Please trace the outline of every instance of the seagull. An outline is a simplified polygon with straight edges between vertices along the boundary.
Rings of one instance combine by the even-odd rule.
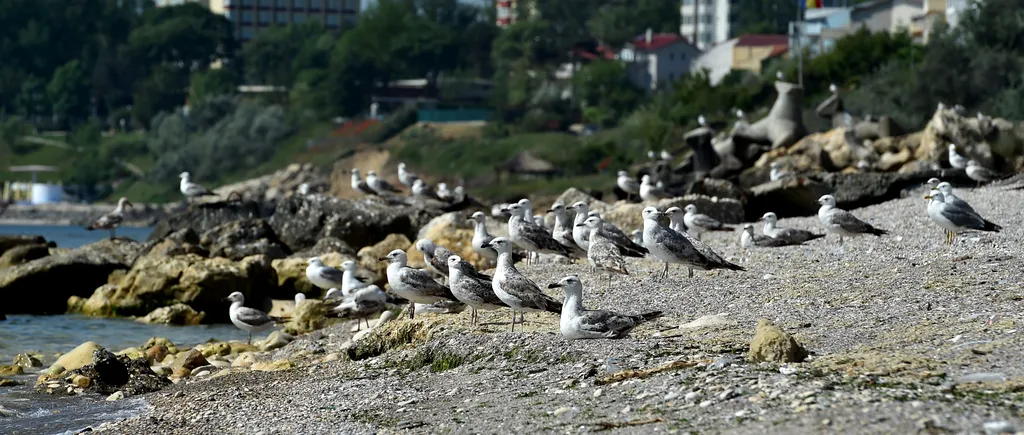
[[[681,233],[687,233],[687,228],[684,218],[685,214],[681,208],[673,206],[667,209],[664,214],[668,216],[670,220],[669,228],[674,231]]]
[[[953,189],[950,183],[946,182],[941,182],[932,187],[932,190],[938,190],[941,194],[942,192],[943,202],[959,208],[971,214],[981,217],[979,213],[973,209],[973,208],[970,204],[958,197],[953,193]]]
[[[180,185],[180,190],[187,200],[191,200],[192,198],[206,196],[217,196],[217,195],[204,187],[198,184],[190,182],[190,176],[189,172],[183,172],[178,176],[181,178]]]
[[[618,172],[616,183],[618,187],[627,193],[627,201],[631,200],[633,195],[639,195],[640,191],[640,184],[633,178],[629,176],[628,172],[623,170]]]
[[[551,297],[541,291],[535,283],[520,273],[513,264],[511,256],[512,242],[504,237],[497,237],[486,245],[495,249],[499,254],[498,264],[492,282],[492,289],[497,296],[514,311],[513,316],[512,329],[514,333],[515,312],[523,313],[533,311],[545,311],[556,313],[561,313],[561,305]]]
[[[780,180],[784,178],[793,176],[792,172],[784,170],[781,162],[776,161],[770,164],[770,172],[769,176],[771,181],[775,181]]]
[[[545,224],[546,224],[544,217],[540,215],[534,215],[533,218],[533,222],[539,227],[549,233],[550,233],[549,227],[548,229]]]
[[[301,183],[297,188],[297,193],[300,195],[306,196],[310,194],[310,192],[311,188],[309,183],[305,183]]]
[[[397,167],[399,180],[404,186],[412,187],[416,180],[420,179],[418,175],[414,173],[407,171],[405,162],[400,162]]]
[[[306,295],[303,293],[296,293],[294,297],[295,305],[296,308],[303,302],[307,299]]]
[[[453,198],[453,194],[448,188],[446,183],[438,183],[436,193],[437,197],[442,201],[451,202]]]
[[[584,227],[577,226],[584,222],[588,216],[589,212],[589,207],[587,203],[580,201],[578,201],[568,208],[574,211],[574,216],[572,230],[572,237],[577,246],[585,251],[588,250],[589,244],[588,245],[589,231]]]
[[[413,182],[411,189],[414,196],[430,198],[431,199],[442,200],[423,180],[417,178]]]
[[[420,239],[415,244],[416,249],[422,253],[428,270],[447,278],[449,269],[447,261],[448,257],[454,254],[446,248],[437,245],[432,241],[428,239]]]
[[[564,278],[557,283],[550,284],[548,288],[561,288],[565,294],[561,310],[560,331],[563,337],[570,340],[611,338],[616,339],[625,337],[638,325],[653,320],[662,316],[662,312],[656,311],[634,316],[601,310],[587,310],[583,307],[582,298],[582,284],[578,277],[571,275]]]
[[[982,218],[976,214],[969,213],[965,210],[945,202],[942,192],[933,191],[924,199],[929,199],[928,214],[932,221],[947,231],[946,244],[952,244],[955,240],[957,233],[966,229],[970,229],[991,232],[999,232],[1002,227]]]
[[[534,217],[531,200],[524,198],[520,200],[519,199],[518,203],[523,209],[523,218],[528,221],[534,222]]]
[[[703,115],[699,115],[697,119],[699,126],[703,127],[707,127],[707,123],[706,119]]]
[[[746,117],[745,113],[742,109],[738,109],[734,112],[738,120],[746,121]]]
[[[948,144],[948,157],[950,164],[953,168],[960,169],[966,169],[968,165],[969,161],[967,158],[957,152],[955,144],[950,143],[952,144]]]
[[[471,308],[471,325],[477,325],[477,309],[490,310],[509,307],[494,292],[492,278],[479,272],[470,264],[457,255],[448,256],[447,265],[451,291],[457,299]]]
[[[620,229],[610,222],[603,222],[601,229],[601,234],[612,241],[617,247],[621,254],[631,257],[643,258],[649,251],[641,245],[636,243]],[[586,216],[587,218],[596,216],[600,219],[600,214],[596,211],[587,211]],[[589,231],[586,239],[589,241]]]
[[[643,243],[642,230],[639,229],[635,230],[631,233],[631,238],[633,242],[637,244],[642,246]]]
[[[345,284],[345,275],[343,271],[332,267],[326,266],[319,257],[312,257],[307,260],[308,265],[305,271],[306,276],[309,281],[321,289],[327,289],[339,287],[344,290]]]
[[[686,231],[684,226],[682,231],[674,229],[680,227],[679,221],[684,221],[685,215],[681,209],[677,207],[671,207],[662,214],[669,216],[670,224],[669,229],[676,232],[685,238],[687,242],[691,244],[699,254],[707,258],[712,263],[721,264],[725,264],[729,263],[706,244],[699,239],[692,236]],[[688,276],[693,277],[693,268],[688,266],[689,271]],[[678,223],[675,225],[671,224]]]
[[[368,317],[372,317],[385,310],[387,305],[388,299],[387,294],[375,285],[370,285],[357,291],[349,298],[338,305],[330,308],[330,311],[343,317],[352,317],[357,319],[357,329],[359,326],[359,319],[363,320],[369,329]]]
[[[820,221],[827,233],[831,233],[839,235],[839,243],[842,247],[844,237],[853,237],[862,234],[871,234],[877,236],[885,235],[889,231],[876,228],[862,221],[849,212],[836,207],[836,201],[833,195],[823,195],[817,201],[821,206],[818,212],[818,216]]]
[[[379,195],[383,196],[390,193],[400,193],[400,191],[385,180],[377,176],[376,172],[372,170],[367,172],[366,182],[369,187]]]
[[[564,246],[555,240],[548,232],[531,221],[524,219],[525,210],[521,204],[512,204],[507,208],[512,215],[509,219],[508,224],[509,238],[522,248],[530,252],[537,253],[548,253],[566,256],[570,256],[569,250]]]
[[[776,76],[777,80],[780,81],[785,81],[785,77],[782,71],[780,70],[781,71],[777,71]]]
[[[1006,177],[981,165],[976,160],[969,160],[966,168],[966,172],[969,178],[978,182],[978,188],[983,183],[989,182]]]
[[[582,258],[586,256],[586,250],[577,245],[573,237],[574,224],[570,223],[568,217],[565,206],[562,202],[555,202],[549,212],[555,214],[555,224],[552,233],[552,237],[559,243],[566,247],[573,258]]]
[[[247,343],[251,345],[251,336],[253,332],[258,332],[272,327],[276,323],[283,323],[288,320],[284,318],[270,316],[264,312],[256,309],[243,306],[244,302],[244,295],[237,291],[230,294],[225,300],[230,301],[229,316],[232,323],[237,327],[248,333],[248,339]]]
[[[834,94],[837,94],[839,90],[837,85],[833,83],[832,82],[829,86],[829,91]]]
[[[584,222],[578,225],[583,226],[590,231],[589,238],[589,246],[587,252],[587,257],[588,261],[593,268],[624,275],[629,275],[625,262],[621,255],[617,246],[609,239],[601,234],[603,222],[599,216],[592,216],[587,218]]]
[[[931,177],[926,183],[929,188],[929,190],[932,190],[936,188],[939,183],[940,185],[941,180],[935,177]]]
[[[746,269],[726,261],[716,254],[712,258],[699,251],[685,234],[676,232],[662,226],[657,220],[665,214],[652,207],[647,207],[641,212],[644,220],[643,236],[644,244],[653,256],[664,262],[665,266],[662,276],[667,277],[669,263],[683,264],[690,268],[690,274],[692,278],[692,269],[709,270],[723,268],[742,271]]]
[[[360,172],[358,168],[353,168],[351,171],[351,180],[350,185],[354,192],[355,191],[374,196],[379,194],[373,189],[364,181],[361,179]]]
[[[777,247],[802,244],[802,242],[791,241],[784,239],[779,239],[764,235],[755,234],[753,224],[744,224],[743,232],[741,235],[741,245],[745,250],[749,250],[750,248],[755,246],[760,247]]]
[[[356,263],[352,260],[347,260],[341,263],[341,268],[343,272],[342,285],[341,290],[344,295],[348,295],[354,291],[368,286],[371,284],[365,282],[356,275]]]
[[[664,149],[660,151],[660,159],[668,162],[672,161],[672,155]]]
[[[673,197],[661,187],[653,184],[650,175],[646,174],[642,176],[639,193],[642,201],[653,202],[666,198]]]
[[[777,219],[777,215],[773,212],[769,212],[764,214],[761,218],[765,223],[762,231],[765,236],[785,241],[790,244],[800,244],[812,240],[825,237],[825,234],[816,234],[810,231],[792,228],[780,228],[776,227]]]
[[[466,195],[464,187],[461,185],[457,185],[453,191],[452,196],[452,202],[457,203],[461,203],[466,200]]]
[[[123,220],[123,215],[125,207],[132,208],[133,204],[124,197],[121,197],[118,201],[116,208],[112,211],[100,217],[92,222],[86,229],[90,231],[98,229],[106,229],[110,231],[110,238],[112,241],[115,237],[115,230]]]
[[[486,227],[486,217],[483,212],[477,211],[472,214],[468,220],[474,222],[474,234],[471,242],[473,250],[480,256],[493,262],[497,262],[498,254],[493,248],[483,247],[493,239],[489,234]]]
[[[449,288],[444,286],[433,280],[427,272],[423,270],[407,267],[407,256],[405,252],[399,249],[395,249],[386,256],[378,260],[389,262],[386,273],[388,282],[394,293],[410,302],[409,310],[411,319],[415,317],[415,304],[432,304],[443,300],[458,301]]]
[[[684,222],[687,228],[695,231],[699,241],[703,232],[718,231],[731,231],[733,230],[720,222],[706,215],[697,213],[697,207],[693,204],[689,204],[685,206]]]

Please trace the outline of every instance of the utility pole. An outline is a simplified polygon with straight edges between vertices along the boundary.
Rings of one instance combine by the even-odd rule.
[[[804,3],[798,3],[797,18],[793,25],[793,30],[794,36],[798,59],[798,84],[802,89],[803,85],[803,58],[801,38],[801,31],[803,17]],[[798,2],[803,2],[807,0],[798,0]]]

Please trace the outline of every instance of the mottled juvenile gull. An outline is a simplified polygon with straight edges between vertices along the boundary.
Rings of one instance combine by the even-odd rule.
[[[307,260],[308,265],[305,271],[305,275],[310,282],[322,289],[329,289],[333,287],[337,287],[344,288],[344,271],[325,265],[319,257],[312,257]]]
[[[509,212],[513,215],[509,218],[508,224],[509,238],[522,248],[528,251],[538,253],[548,253],[566,256],[570,255],[568,249],[556,241],[547,231],[524,218],[525,209],[519,204],[513,204],[508,207]]]
[[[453,294],[457,299],[471,308],[471,325],[477,325],[477,309],[490,310],[509,307],[494,292],[492,278],[479,272],[470,264],[457,255],[451,255],[448,260],[450,287]]]
[[[643,258],[649,251],[641,245],[637,244],[620,229],[613,224],[602,220],[602,224],[600,229],[600,233],[614,243],[622,254],[630,257]],[[596,217],[601,218],[600,214],[596,211],[587,211],[587,218],[592,217]],[[589,240],[589,232],[586,240]]]
[[[361,192],[365,194],[372,195],[378,195],[376,191],[369,186],[365,181],[361,179],[360,172],[358,168],[353,168],[351,171],[351,180],[350,185],[353,191]]]
[[[704,214],[698,214],[695,204],[689,204],[685,206],[684,222],[687,228],[693,230],[696,234],[697,239],[700,240],[702,233],[714,231],[732,231],[732,228],[727,227],[723,223]]]
[[[836,201],[833,195],[824,195],[817,200],[821,206],[818,212],[819,220],[825,229],[827,233],[835,234],[839,236],[839,244],[842,245],[845,237],[853,237],[862,234],[871,234],[877,236],[885,235],[889,231],[876,228],[862,221],[849,212],[836,207]]]
[[[932,221],[947,231],[946,244],[953,244],[958,233],[966,229],[970,229],[991,232],[999,232],[1002,227],[982,218],[976,214],[970,213],[965,210],[945,202],[942,192],[937,191],[932,191],[930,195],[924,197],[930,200],[928,210],[928,214]]]
[[[950,143],[947,148],[948,150],[948,159],[950,163],[951,167],[958,169],[966,169],[968,165],[968,159],[962,155],[958,153],[955,144]]]
[[[489,242],[494,238],[488,232],[486,226],[486,217],[483,212],[477,211],[470,216],[470,220],[474,223],[474,234],[471,242],[473,250],[480,256],[493,262],[497,262],[497,252],[490,248],[483,246]]]
[[[190,176],[189,172],[182,172],[179,176],[181,179],[179,188],[182,194],[185,195],[187,200],[191,200],[192,198],[204,196],[216,196],[216,194],[202,186],[198,184],[190,182]]]
[[[129,209],[134,205],[124,197],[121,197],[115,209],[111,212],[107,213],[93,221],[86,229],[90,231],[100,229],[106,229],[110,231],[110,239],[115,239],[115,230],[123,220],[123,215],[126,205]]]
[[[396,188],[388,182],[377,175],[375,171],[371,170],[367,172],[366,182],[369,187],[379,195],[383,195],[400,192],[400,190]]]
[[[513,310],[512,330],[514,331],[515,317],[515,312],[523,313],[523,321],[525,324],[525,312],[546,311],[554,313],[560,313],[562,305],[541,291],[535,283],[520,273],[514,266],[511,255],[512,242],[505,238],[499,237],[492,240],[487,246],[493,247],[499,254],[498,264],[492,282],[492,289],[497,296]]]
[[[454,254],[446,248],[437,245],[432,241],[428,239],[419,239],[415,245],[416,249],[422,253],[428,270],[440,275],[447,277],[449,268],[447,262],[447,258]]]
[[[587,258],[590,265],[596,269],[602,270],[613,273],[629,275],[625,261],[622,257],[617,246],[609,239],[601,233],[603,222],[598,216],[590,216],[581,225],[585,226],[590,232],[589,239],[589,247],[587,251]]]
[[[448,287],[442,285],[430,277],[429,273],[423,270],[407,267],[407,257],[404,251],[397,249],[392,251],[386,256],[378,260],[389,262],[386,273],[388,281],[394,293],[410,302],[409,310],[410,318],[414,318],[415,312],[415,304],[431,304],[445,300],[458,301]]]
[[[573,225],[569,220],[564,204],[560,202],[555,202],[549,211],[555,215],[555,223],[552,232],[552,237],[557,241],[568,249],[572,257],[577,258],[582,258],[586,256],[586,250],[578,246],[573,238]]]
[[[742,267],[726,261],[716,254],[710,257],[696,248],[693,243],[698,241],[688,238],[686,234],[677,232],[662,226],[658,220],[664,214],[653,207],[647,207],[642,212],[644,223],[643,235],[644,245],[649,249],[651,254],[666,264],[662,274],[663,277],[667,276],[669,263],[682,264],[690,268],[689,277],[693,274],[692,269],[709,270],[722,268],[741,271],[746,269]],[[710,254],[715,254],[709,249]]]
[[[585,339],[600,339],[605,338],[614,339],[626,337],[636,326],[662,316],[662,312],[655,311],[638,315],[628,315],[602,310],[588,310],[584,308],[582,301],[582,284],[578,277],[571,275],[562,279],[558,283],[550,284],[547,288],[561,288],[565,294],[561,311],[560,330],[563,337],[570,340]]]
[[[791,244],[800,244],[812,240],[825,237],[825,234],[816,234],[810,231],[792,228],[781,228],[776,226],[778,218],[774,212],[767,212],[760,219],[764,221],[763,234],[774,239],[779,239]]]
[[[627,171],[619,171],[617,177],[617,186],[625,192],[627,193],[627,201],[631,199],[633,195],[639,195],[640,191],[640,184],[632,177],[631,177]]]
[[[749,250],[750,248],[755,246],[760,247],[776,247],[801,244],[802,242],[776,238],[765,235],[755,234],[753,224],[744,224],[743,232],[741,236],[741,245],[745,250]]]
[[[672,229],[671,224],[669,230],[675,231],[694,247],[699,254],[705,257],[713,264],[731,264],[723,258],[706,244],[699,239],[692,236],[686,231],[677,231]],[[662,214],[669,215],[670,223],[674,220],[681,220],[680,215],[684,213],[677,207],[672,207]],[[693,267],[688,266],[688,276],[693,277]]]
[[[672,197],[672,195],[667,192],[662,188],[654,184],[651,179],[650,175],[645,174],[642,178],[639,193],[642,200],[649,202],[655,202],[659,200]]]
[[[275,323],[283,323],[287,320],[284,318],[270,316],[264,312],[256,309],[243,306],[244,302],[244,295],[240,292],[232,292],[225,300],[232,302],[229,308],[229,318],[234,325],[240,329],[248,333],[248,339],[247,343],[251,345],[251,336],[253,332],[258,332],[273,327]]]
[[[979,187],[983,183],[989,182],[1004,178],[1005,176],[983,166],[975,160],[969,160],[966,169],[968,177],[977,182]]]
[[[404,185],[411,187],[415,184],[415,181],[420,179],[418,175],[407,170],[405,162],[400,162],[397,167],[399,181]]]

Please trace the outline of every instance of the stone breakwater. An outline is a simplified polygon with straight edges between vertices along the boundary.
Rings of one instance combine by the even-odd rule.
[[[58,203],[54,204],[26,205],[10,205],[0,216],[0,225],[68,225],[83,226],[87,225],[95,219],[114,209],[117,204],[104,204],[100,203],[88,204]],[[147,227],[152,226],[161,219],[166,218],[177,208],[182,206],[175,204],[144,204],[136,203],[133,207],[127,210],[122,226],[131,227]]]

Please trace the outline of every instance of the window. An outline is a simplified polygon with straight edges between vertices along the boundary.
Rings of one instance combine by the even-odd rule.
[[[279,12],[276,16],[276,23],[282,25],[287,25],[288,23],[288,18],[287,14]]]
[[[251,27],[243,27],[242,30],[242,38],[243,40],[247,40],[252,38],[254,34],[254,29]]]
[[[321,9],[321,1],[319,0],[311,0],[308,8],[309,8],[310,11],[320,11]]]
[[[668,59],[670,60],[674,60],[674,53],[669,53],[668,55]]]
[[[295,12],[293,15],[293,23],[300,23],[305,21],[306,19],[306,14],[302,12]]]
[[[694,0],[683,0],[682,3],[684,5],[692,5],[694,4]]]
[[[326,5],[327,9],[335,9],[335,10],[340,8],[341,1],[339,0],[327,0]]]
[[[262,7],[272,7],[273,5],[274,0],[259,0],[259,5]]]
[[[336,27],[340,25],[340,19],[338,15],[334,14],[331,14],[327,16],[327,25],[332,27]]]
[[[359,0],[346,0],[346,4],[345,9],[347,9],[353,11],[357,11],[360,9],[360,5]],[[352,17],[353,20],[356,17]]]
[[[276,0],[276,6],[279,8],[285,8],[288,6],[289,2],[289,0]]]
[[[255,2],[255,0],[241,0],[240,2],[242,6],[252,6]]]
[[[710,24],[713,22],[713,18],[715,18],[711,15],[703,15],[699,18],[701,18],[701,23],[704,24]]]
[[[260,11],[259,14],[259,23],[262,24],[267,24],[271,23],[272,17],[272,13],[269,11]]]
[[[305,0],[292,0],[292,7],[295,8],[305,8]]]
[[[241,14],[241,20],[243,24],[251,24],[253,21],[253,12],[251,11],[243,11]]]
[[[690,25],[694,24],[694,18],[691,14],[691,16],[683,16],[682,19],[682,24],[686,25]]]

